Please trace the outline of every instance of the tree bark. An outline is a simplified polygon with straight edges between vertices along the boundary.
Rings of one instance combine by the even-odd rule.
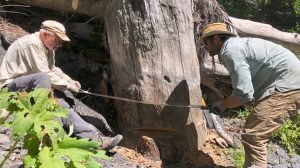
[[[200,104],[201,97],[199,64],[197,57],[193,35],[192,0],[184,1],[168,0],[170,1],[153,0],[149,1],[143,0],[136,1],[128,0],[121,1],[117,0],[107,0],[105,3],[105,23],[108,41],[111,57],[113,87],[116,95],[122,97],[148,102],[165,103],[179,105]],[[144,135],[151,137],[155,140],[160,152],[160,158],[167,163],[180,161],[185,152],[196,151],[200,148],[206,137],[206,125],[200,109],[190,108],[161,107],[117,101],[116,106],[118,112],[120,128],[125,136],[125,145],[136,149],[136,142]]]

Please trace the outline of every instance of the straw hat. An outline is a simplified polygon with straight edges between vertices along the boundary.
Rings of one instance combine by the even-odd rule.
[[[210,24],[204,27],[202,33],[201,39],[204,40],[206,37],[218,34],[226,34],[234,36],[236,36],[235,34],[229,31],[228,32],[227,25],[223,23],[213,23],[211,24]]]
[[[70,41],[70,40],[66,34],[66,30],[64,26],[60,23],[56,21],[51,20],[47,20],[43,22],[41,26],[41,29],[47,30],[53,32],[58,36],[64,41]]]

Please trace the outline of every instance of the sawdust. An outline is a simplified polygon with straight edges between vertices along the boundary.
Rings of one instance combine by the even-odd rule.
[[[119,146],[118,146],[114,148],[114,151],[118,153],[127,158],[133,162],[137,163],[135,164],[140,164],[146,166],[148,168],[161,168],[162,164],[162,162],[160,161],[154,161],[146,158],[142,155],[138,153],[134,150]]]
[[[228,155],[227,148],[220,148],[220,146],[216,143],[215,138],[219,137],[218,136],[217,134],[212,131],[209,131],[207,140],[204,144],[201,150],[207,154],[210,158],[212,158],[213,165],[221,165],[225,167],[230,167],[234,166],[234,160]]]

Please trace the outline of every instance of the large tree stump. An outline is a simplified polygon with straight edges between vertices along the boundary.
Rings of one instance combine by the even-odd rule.
[[[168,1],[150,0],[152,1],[141,0],[137,1],[127,0],[122,1],[116,0],[107,0],[105,3],[105,24],[111,57],[113,88],[116,96],[124,97],[141,101],[182,105],[199,104],[201,99],[199,66],[193,36],[192,1],[178,1],[172,0]],[[151,105],[146,105],[120,101],[116,101],[116,106],[119,117],[119,124],[125,138],[124,145],[132,148],[136,148],[138,139],[145,135],[154,139],[160,151],[161,159],[166,162],[178,162],[182,157],[185,152],[196,151],[200,148],[206,137],[206,125],[200,109],[181,108],[171,107],[160,107],[156,108]]]

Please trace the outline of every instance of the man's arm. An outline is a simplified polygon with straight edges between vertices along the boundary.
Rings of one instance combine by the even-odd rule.
[[[225,52],[221,54],[222,61],[229,72],[230,76],[232,80],[233,91],[231,96],[224,100],[217,102],[214,106],[218,108],[221,111],[225,111],[226,109],[239,107],[245,103],[254,100],[253,96],[254,90],[251,78],[251,74],[249,65],[247,62],[245,53],[239,48],[232,48]]]
[[[32,73],[43,72],[47,73],[49,75],[52,87],[55,89],[63,91],[70,88],[70,83],[71,82],[67,81],[72,79],[66,75],[62,77],[62,75],[58,75],[54,70],[53,72],[55,65],[54,67],[50,64],[54,64],[54,58],[51,54],[49,59],[47,55],[46,56],[45,50],[37,45],[30,45],[29,47],[25,48],[22,49],[22,54],[28,63],[28,66],[32,69]]]
[[[59,68],[55,66],[54,52],[52,52],[50,56],[52,56],[48,59],[49,61],[49,67],[51,71],[62,79],[66,81],[67,81],[66,87],[68,87],[66,88],[75,92],[79,92],[80,88],[81,88],[81,84],[79,82],[72,79],[67,75]]]

